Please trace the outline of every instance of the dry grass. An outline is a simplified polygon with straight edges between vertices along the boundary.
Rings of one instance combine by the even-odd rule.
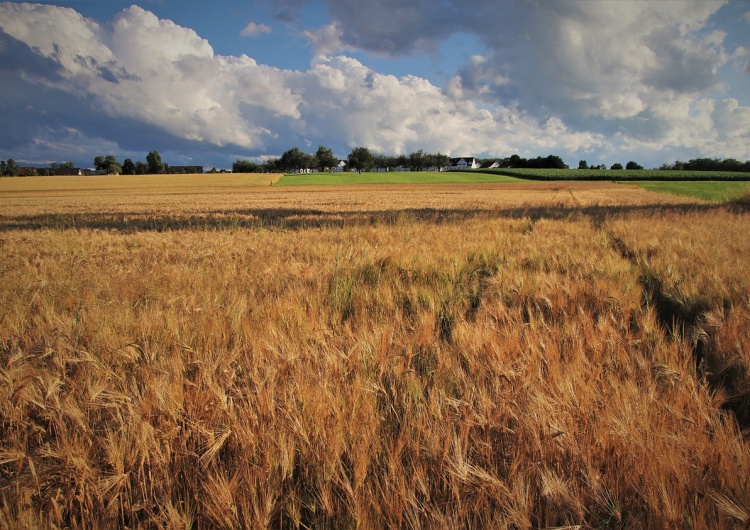
[[[715,379],[707,363],[695,363],[696,343],[701,338],[706,359],[735,359],[733,366],[747,366],[749,300],[746,237],[750,216],[719,206],[658,205],[665,198],[622,187],[631,199],[609,206],[606,187],[559,188],[519,190],[461,187],[338,190],[238,191],[231,208],[223,203],[224,193],[153,198],[131,192],[141,206],[131,215],[116,194],[99,202],[77,195],[55,204],[35,194],[0,211],[0,527],[50,527],[453,528],[457,527],[740,528],[750,524],[750,448],[740,432],[742,409],[726,407],[743,388],[734,378]],[[659,304],[668,297],[701,298],[696,320],[670,327]]]

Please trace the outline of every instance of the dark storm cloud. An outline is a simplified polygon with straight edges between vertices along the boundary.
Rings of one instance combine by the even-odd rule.
[[[17,39],[0,29],[0,72],[11,73],[57,81],[61,79],[59,72],[61,67],[58,61],[50,57],[45,57],[41,55],[27,44]]]
[[[645,41],[650,49],[656,57],[656,64],[645,72],[644,81],[655,88],[685,93],[692,93],[706,90],[719,84],[718,67],[722,62],[717,50],[703,46],[693,45],[682,38],[677,28],[672,27],[667,30],[657,31],[647,37]]]

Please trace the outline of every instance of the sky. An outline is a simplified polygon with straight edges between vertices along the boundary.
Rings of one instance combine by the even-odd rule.
[[[487,158],[559,155],[573,168],[583,159],[591,165],[636,162],[648,167],[699,157],[750,159],[750,0],[409,0],[258,0],[143,0],[136,4],[114,0],[71,0],[39,3],[0,2],[0,159],[12,158],[22,166],[71,161],[78,167],[92,167],[95,156],[113,154],[119,159],[143,160],[155,149],[168,164],[228,168],[238,159],[261,161],[295,147],[312,154],[323,144],[343,159],[358,145],[383,154],[408,154],[415,151]]]

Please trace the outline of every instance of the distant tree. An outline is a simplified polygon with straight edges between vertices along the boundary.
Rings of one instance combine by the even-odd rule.
[[[135,175],[136,173],[136,166],[130,158],[126,159],[125,159],[122,165],[122,174],[125,175]]]
[[[147,155],[146,159],[148,167],[148,174],[161,174],[165,173],[165,166],[158,151],[152,151]]]
[[[435,154],[435,159],[434,161],[436,166],[440,168],[445,167],[447,167],[450,163],[450,157],[447,155],[440,152],[439,152]]]
[[[613,170],[622,170],[623,168],[622,164],[618,163],[614,163],[611,167],[610,169]]]
[[[633,161],[629,161],[626,165],[625,169],[630,170],[643,170],[643,166]]]
[[[294,147],[281,155],[280,163],[283,171],[288,172],[303,168],[306,160],[306,155],[296,147]]]
[[[105,171],[109,174],[121,174],[123,171],[121,165],[117,161],[115,155],[108,155],[106,156],[99,156],[95,157],[94,162],[95,168],[101,171]]]
[[[333,154],[332,150],[322,145],[320,145],[317,150],[315,155],[317,166],[317,168],[321,171],[329,170],[337,166],[338,160]]]
[[[283,171],[281,164],[281,158],[270,158],[265,160],[263,164],[263,172],[270,173],[279,173]]]
[[[425,154],[421,148],[419,151],[413,152],[409,155],[409,167],[414,171],[421,171],[425,166]]]
[[[372,153],[365,147],[355,147],[348,156],[347,163],[349,167],[358,171],[358,172],[372,170],[374,166],[375,159]]]
[[[560,156],[554,155],[550,155],[545,158],[545,163],[544,167],[554,169],[568,169],[568,166],[564,162]]]
[[[580,160],[578,165],[578,169],[590,169],[586,160]]]
[[[380,154],[373,154],[374,166],[376,168],[384,168],[389,169],[393,167],[391,163],[392,158],[386,155]]]
[[[137,161],[135,164],[136,170],[136,174],[139,175],[144,175],[149,173],[149,165],[141,161]]]
[[[3,162],[2,175],[5,176],[18,176],[18,167],[14,159],[8,159],[7,162]]]
[[[232,171],[235,173],[263,173],[263,166],[254,162],[247,160],[237,160],[232,167]]]
[[[318,164],[316,155],[310,154],[304,154],[303,152],[302,165],[303,169],[313,170],[318,168]]]

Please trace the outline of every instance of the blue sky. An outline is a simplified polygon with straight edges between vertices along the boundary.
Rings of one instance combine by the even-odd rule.
[[[91,166],[96,155],[109,154],[140,161],[155,148],[167,163],[228,167],[238,158],[264,159],[296,146],[310,153],[323,144],[344,158],[355,145],[391,155],[419,150],[486,157],[559,155],[573,167],[583,158],[591,164],[637,161],[647,167],[703,156],[750,160],[750,2],[743,0],[411,0],[372,0],[366,3],[338,0],[191,1],[145,0],[136,4],[114,0],[85,0],[61,2],[0,2],[0,158],[36,165],[69,160],[82,167]]]

